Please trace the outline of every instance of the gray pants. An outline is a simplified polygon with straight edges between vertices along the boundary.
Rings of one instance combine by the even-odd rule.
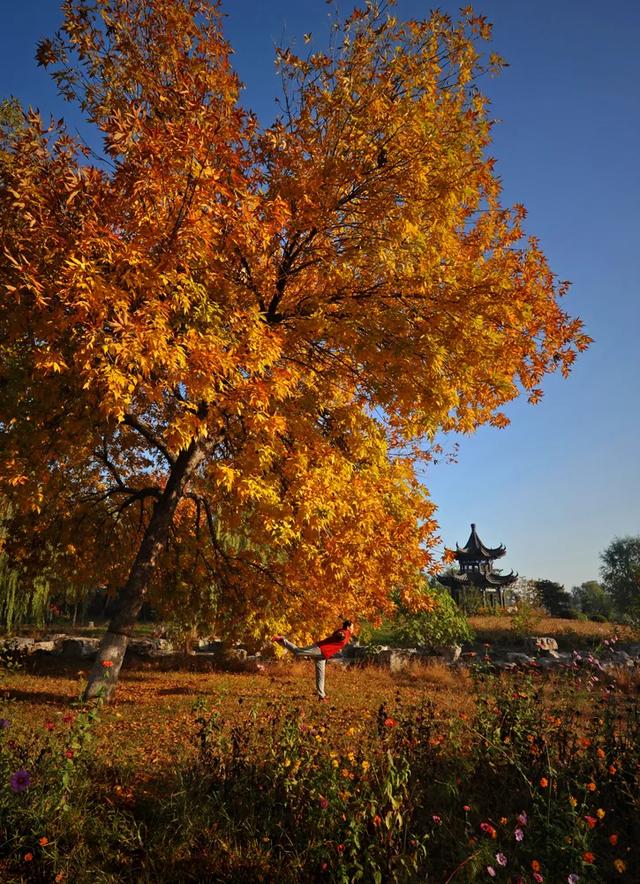
[[[302,648],[297,647],[286,639],[282,639],[282,645],[297,657],[305,657],[314,660],[315,665],[316,683],[316,690],[320,699],[325,699],[325,669],[326,661],[318,645],[312,645],[308,647]]]

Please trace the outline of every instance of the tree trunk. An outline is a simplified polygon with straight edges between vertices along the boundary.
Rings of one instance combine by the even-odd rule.
[[[90,673],[83,697],[86,700],[101,696],[108,699],[114,691],[131,633],[134,627],[160,554],[165,546],[174,512],[191,475],[205,454],[198,443],[192,442],[188,449],[183,450],[174,462],[164,491],[155,504],[152,516],[146,529],[126,583],[120,592],[117,609],[100,644],[96,661]]]

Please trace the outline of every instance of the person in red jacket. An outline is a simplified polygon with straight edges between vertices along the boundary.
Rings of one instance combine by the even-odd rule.
[[[319,700],[323,702],[326,698],[325,689],[325,662],[339,652],[351,640],[353,624],[350,620],[344,620],[341,628],[325,638],[307,647],[299,648],[282,636],[274,636],[272,640],[288,650],[296,656],[309,658],[314,660],[316,676],[316,688]]]

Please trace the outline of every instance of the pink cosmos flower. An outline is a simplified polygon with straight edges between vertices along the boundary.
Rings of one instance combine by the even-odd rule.
[[[524,838],[524,833],[522,829],[520,828],[516,828],[514,832],[515,840],[519,842],[521,842]]]
[[[501,852],[498,852],[495,857],[497,862],[500,866],[504,867],[506,866],[508,861],[506,856]]]
[[[524,826],[526,826],[528,822],[528,817],[526,812],[522,811],[518,816],[517,819],[520,824]]]
[[[533,878],[536,883],[537,881],[537,884],[542,884],[540,883],[544,881],[543,875],[538,872],[534,872],[533,874]]]
[[[577,884],[580,880],[579,876],[574,873],[570,873],[567,880],[569,884]]]
[[[496,870],[491,866],[487,866],[486,869],[488,874],[492,877],[496,877]]]
[[[21,768],[10,776],[10,787],[15,792],[21,792],[26,790],[29,786],[31,782],[31,776],[28,771],[23,768]]]

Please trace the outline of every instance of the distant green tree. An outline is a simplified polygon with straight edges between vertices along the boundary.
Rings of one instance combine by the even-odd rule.
[[[615,608],[621,615],[630,615],[636,618],[640,616],[640,536],[627,536],[614,539],[601,555],[602,564],[601,568],[602,584],[605,591],[610,594]]]
[[[571,595],[566,591],[564,586],[556,582],[546,579],[539,579],[534,581],[534,586],[539,596],[542,605],[550,616],[562,618],[570,618],[572,612]]]
[[[576,609],[588,616],[602,616],[608,619],[612,616],[613,603],[611,595],[607,592],[599,582],[595,580],[584,581],[580,586],[573,587],[571,594],[573,603]]]

